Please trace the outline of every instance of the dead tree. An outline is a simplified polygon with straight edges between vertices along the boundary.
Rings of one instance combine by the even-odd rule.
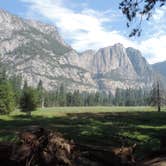
[[[157,109],[159,113],[161,110],[161,100],[160,87],[159,81],[157,81]]]
[[[156,106],[157,108],[157,112],[161,112],[161,108],[163,97],[162,91],[161,88],[161,82],[160,84],[159,80],[157,80],[156,84],[154,84],[151,92],[150,103],[152,106]]]

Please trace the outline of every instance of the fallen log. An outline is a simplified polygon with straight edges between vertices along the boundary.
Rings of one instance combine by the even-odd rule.
[[[112,147],[94,146],[90,145],[76,144],[79,149],[84,152],[82,155],[94,161],[99,161],[103,163],[105,164],[103,165],[109,165],[116,166],[129,165],[127,166],[134,165],[135,163],[135,159],[133,154],[135,150],[136,144],[132,145],[134,146],[126,147],[117,147],[119,148]]]
[[[162,150],[151,151],[150,153],[145,156],[142,160],[137,162],[136,166],[165,166],[166,164],[166,149],[162,149]]]
[[[122,147],[116,148],[110,147],[106,147],[87,145],[76,144],[71,141],[66,140],[60,133],[56,132],[52,132],[44,129],[40,127],[31,127],[24,131],[19,134],[18,142],[14,144],[0,145],[0,153],[4,153],[4,157],[3,154],[0,159],[0,163],[3,161],[7,162],[8,161],[7,165],[3,166],[15,166],[15,164],[18,166],[59,166],[111,166],[130,166],[135,164],[133,153],[134,153],[135,145],[128,147]],[[10,163],[13,162],[13,165]]]

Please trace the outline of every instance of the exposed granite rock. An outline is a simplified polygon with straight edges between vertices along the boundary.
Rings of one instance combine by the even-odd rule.
[[[23,80],[27,80],[28,84],[32,86],[36,86],[41,79],[42,79],[44,87],[48,90],[54,89],[62,83],[70,90],[78,89],[81,91],[97,91],[95,82],[92,78],[90,73],[83,69],[75,65],[69,61],[69,55],[78,55],[70,46],[68,46],[60,36],[55,26],[45,24],[37,21],[25,20],[16,16],[12,15],[5,11],[0,10],[0,54],[1,62],[7,64],[9,70],[8,71],[9,75],[15,74],[22,75]]]
[[[67,44],[65,42],[60,36],[56,27],[52,25],[45,24],[37,21],[23,19],[13,15],[3,10],[0,10],[0,61],[7,65],[9,75],[22,75],[22,78],[27,81],[29,85],[36,86],[41,79],[46,90],[51,90],[58,87],[62,82],[67,89],[72,91],[78,89],[81,91],[96,91],[98,90],[115,93],[117,87],[123,89],[132,88],[144,88],[151,87],[155,78],[155,72],[138,50],[131,48],[126,48],[121,44],[115,44],[115,45],[99,49],[98,51],[88,50],[82,53],[78,53]]]

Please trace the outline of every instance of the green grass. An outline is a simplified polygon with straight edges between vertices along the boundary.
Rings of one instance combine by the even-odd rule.
[[[13,141],[17,139],[17,133],[22,130],[29,125],[39,125],[44,127],[50,129],[62,132],[66,138],[71,139],[78,143],[82,143],[96,145],[106,145],[113,146],[130,145],[134,143],[138,143],[137,153],[145,153],[151,150],[159,149],[160,145],[160,140],[166,137],[166,109],[164,108],[161,113],[156,112],[154,108],[148,107],[62,107],[52,108],[39,109],[33,112],[31,118],[26,116],[25,114],[18,111],[13,112],[9,115],[0,115],[0,141]]]

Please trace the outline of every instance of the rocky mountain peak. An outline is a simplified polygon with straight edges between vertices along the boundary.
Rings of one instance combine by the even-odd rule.
[[[119,48],[123,49],[124,47],[124,45],[120,43],[116,43],[112,46],[109,47],[112,47]]]
[[[0,9],[0,16],[1,20],[4,19],[4,20],[11,17],[13,18],[14,16],[2,9]]]
[[[99,89],[107,89],[108,91],[112,91],[112,93],[115,93],[116,88],[120,88],[124,89],[129,88],[141,88],[145,87],[150,86],[153,84],[153,75],[154,75],[153,71],[151,67],[142,55],[141,52],[133,48],[125,48],[122,44],[118,43],[111,46],[101,48],[95,53],[91,54],[87,52],[84,53],[84,56],[81,56],[81,60],[79,61],[78,59],[78,63],[77,65],[87,70],[92,73],[93,77],[96,81],[98,83]]]
[[[25,20],[26,23],[31,27],[32,27],[38,31],[42,32],[41,33],[49,35],[53,38],[54,38],[60,42],[65,46],[70,47],[70,46],[65,43],[65,42],[59,34],[59,33],[56,26],[54,25],[52,25],[40,22],[41,21],[31,20]]]
[[[86,50],[80,53],[81,56],[88,55],[86,54],[90,55],[94,55],[95,53],[95,51],[91,49],[87,50]]]
[[[0,16],[1,23],[0,30],[0,48],[1,62],[8,66],[8,74],[11,75],[15,74],[22,76],[23,80],[27,80],[28,84],[32,86],[36,86],[41,79],[44,87],[48,90],[51,90],[60,86],[62,82],[68,90],[73,90],[78,89],[81,91],[96,90],[96,84],[92,79],[90,73],[83,69],[70,63],[69,59],[70,55],[78,56],[77,52],[74,51],[71,47],[66,44],[59,34],[56,27],[38,21],[26,20],[8,13],[2,10]]]
[[[20,18],[17,16],[13,15],[9,13],[4,10],[0,9],[0,23],[1,27],[0,25],[0,30],[4,30],[5,32],[9,30],[15,30],[19,31],[19,30],[27,28],[25,26],[25,25],[24,21]]]
[[[64,46],[69,47],[71,47],[70,46],[66,44],[64,40],[60,36],[56,26],[40,22],[40,21],[33,20],[23,19],[17,16],[11,14],[2,9],[0,9],[0,21],[1,27],[0,25],[0,30],[2,29],[4,31],[14,32],[25,31],[33,31],[40,32],[46,35],[48,35],[53,38],[62,43]]]
[[[55,26],[46,24],[38,21],[22,19],[22,18],[15,16],[3,10],[0,10],[0,48],[1,62],[8,66],[9,70],[9,75],[15,74],[18,75],[22,75],[22,78],[27,80],[30,85],[36,86],[41,79],[46,90],[51,90],[58,87],[62,82],[68,90],[72,90],[78,89],[81,91],[96,91],[98,90],[115,93],[117,88],[125,89],[130,88],[143,88],[151,86],[153,83],[154,73],[151,67],[142,56],[141,52],[132,48],[125,48],[122,44],[118,43],[108,47],[100,48],[98,51],[88,50],[80,54],[69,46],[65,42],[59,34],[57,29]]]
[[[96,70],[95,72],[104,73],[110,72],[114,70],[117,70],[121,68],[123,71],[123,68],[126,68],[126,70],[131,70],[132,72],[132,66],[126,53],[125,49],[122,44],[119,44],[119,43],[112,46],[107,47],[99,49],[100,50],[96,53],[94,61],[95,62]]]

